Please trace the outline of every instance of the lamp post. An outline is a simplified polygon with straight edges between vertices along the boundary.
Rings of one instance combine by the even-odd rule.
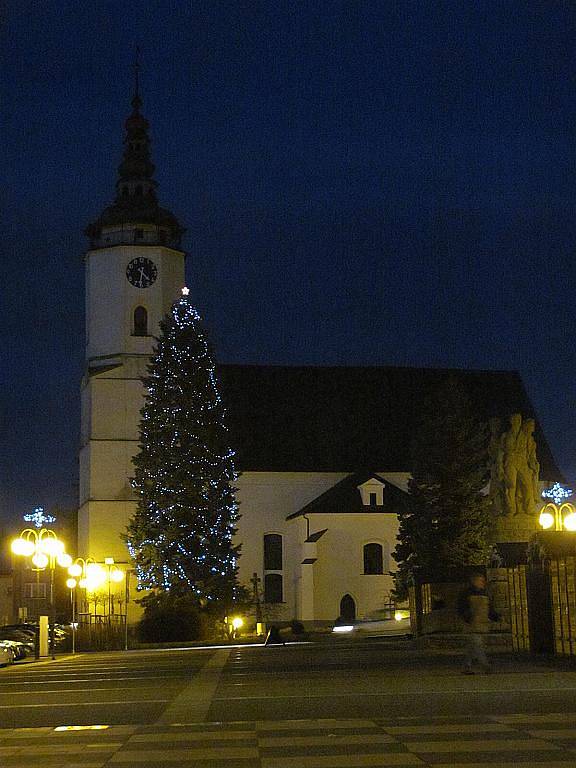
[[[94,622],[98,619],[97,608],[98,603],[102,598],[104,607],[104,617],[107,613],[108,626],[112,623],[112,614],[114,610],[114,585],[118,585],[125,580],[127,573],[115,563],[112,557],[105,558],[103,563],[97,562],[92,558],[79,558],[67,569],[71,579],[78,579],[77,586],[92,594],[95,609],[94,614]],[[106,600],[109,607],[106,611]]]
[[[108,599],[108,623],[111,623],[111,616],[113,612],[112,583],[119,583],[123,581],[125,577],[124,571],[123,571],[116,565],[113,557],[105,557],[104,564],[107,568]]]
[[[65,552],[65,545],[57,536],[55,532],[49,529],[43,528],[39,530],[32,528],[22,530],[19,537],[12,541],[11,550],[16,555],[31,558],[33,569],[38,572],[50,569],[50,650],[52,659],[55,659],[55,644],[54,640],[55,620],[54,587],[54,577],[56,565],[66,568],[73,562],[71,556]]]
[[[72,616],[71,626],[72,630],[72,654],[75,654],[76,641],[76,631],[77,627],[76,616],[76,594],[77,580],[71,577],[67,579],[66,584],[70,591],[71,608]]]

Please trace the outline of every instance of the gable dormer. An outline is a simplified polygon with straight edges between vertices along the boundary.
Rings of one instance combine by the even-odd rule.
[[[375,507],[383,505],[383,499],[385,483],[377,477],[373,476],[363,483],[357,486],[358,490],[360,493],[363,505],[367,507]]]

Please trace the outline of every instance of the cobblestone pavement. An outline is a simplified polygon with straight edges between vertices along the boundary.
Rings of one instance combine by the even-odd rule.
[[[253,722],[180,724],[148,726],[114,726],[84,730],[61,730],[50,728],[0,730],[0,765],[4,768],[35,768],[39,765],[55,768],[103,768],[107,766],[150,768],[166,765],[182,768],[343,768],[423,766],[480,768],[576,766],[576,712],[572,714],[520,715],[498,715],[482,718],[399,718],[393,721],[371,720],[294,720]]]
[[[0,768],[102,768],[108,766],[143,768],[339,768],[373,766],[452,766],[520,768],[576,765],[576,666],[566,661],[520,658],[502,655],[495,659],[495,675],[461,676],[459,658],[452,652],[427,654],[406,644],[337,642],[270,649],[253,646],[85,654],[0,670]]]

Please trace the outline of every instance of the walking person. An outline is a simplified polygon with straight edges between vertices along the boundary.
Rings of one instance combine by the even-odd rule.
[[[492,606],[490,598],[486,590],[486,577],[480,573],[475,573],[470,578],[469,586],[460,594],[458,601],[458,613],[463,622],[466,639],[463,674],[474,675],[474,665],[475,661],[487,674],[491,671],[491,666],[486,653],[484,638],[489,631],[491,622],[499,621],[499,616]]]

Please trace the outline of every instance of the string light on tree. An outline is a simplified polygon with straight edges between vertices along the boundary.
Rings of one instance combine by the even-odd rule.
[[[22,518],[27,522],[32,523],[34,527],[40,529],[54,523],[56,521],[56,517],[46,513],[44,508],[39,506],[34,509],[33,512],[25,514]]]
[[[573,490],[563,486],[560,483],[556,482],[550,488],[543,491],[542,494],[542,498],[551,500],[557,505],[561,504],[573,494]]]
[[[184,287],[180,297],[161,324],[161,334],[144,382],[146,395],[140,426],[140,453],[134,458],[135,474],[133,482],[138,498],[137,510],[128,527],[127,542],[136,567],[140,587],[160,593],[192,594],[201,604],[232,600],[236,587],[238,548],[231,543],[238,514],[233,484],[236,476],[225,420],[225,411],[218,389],[213,358],[200,315],[189,300],[189,289]]]

